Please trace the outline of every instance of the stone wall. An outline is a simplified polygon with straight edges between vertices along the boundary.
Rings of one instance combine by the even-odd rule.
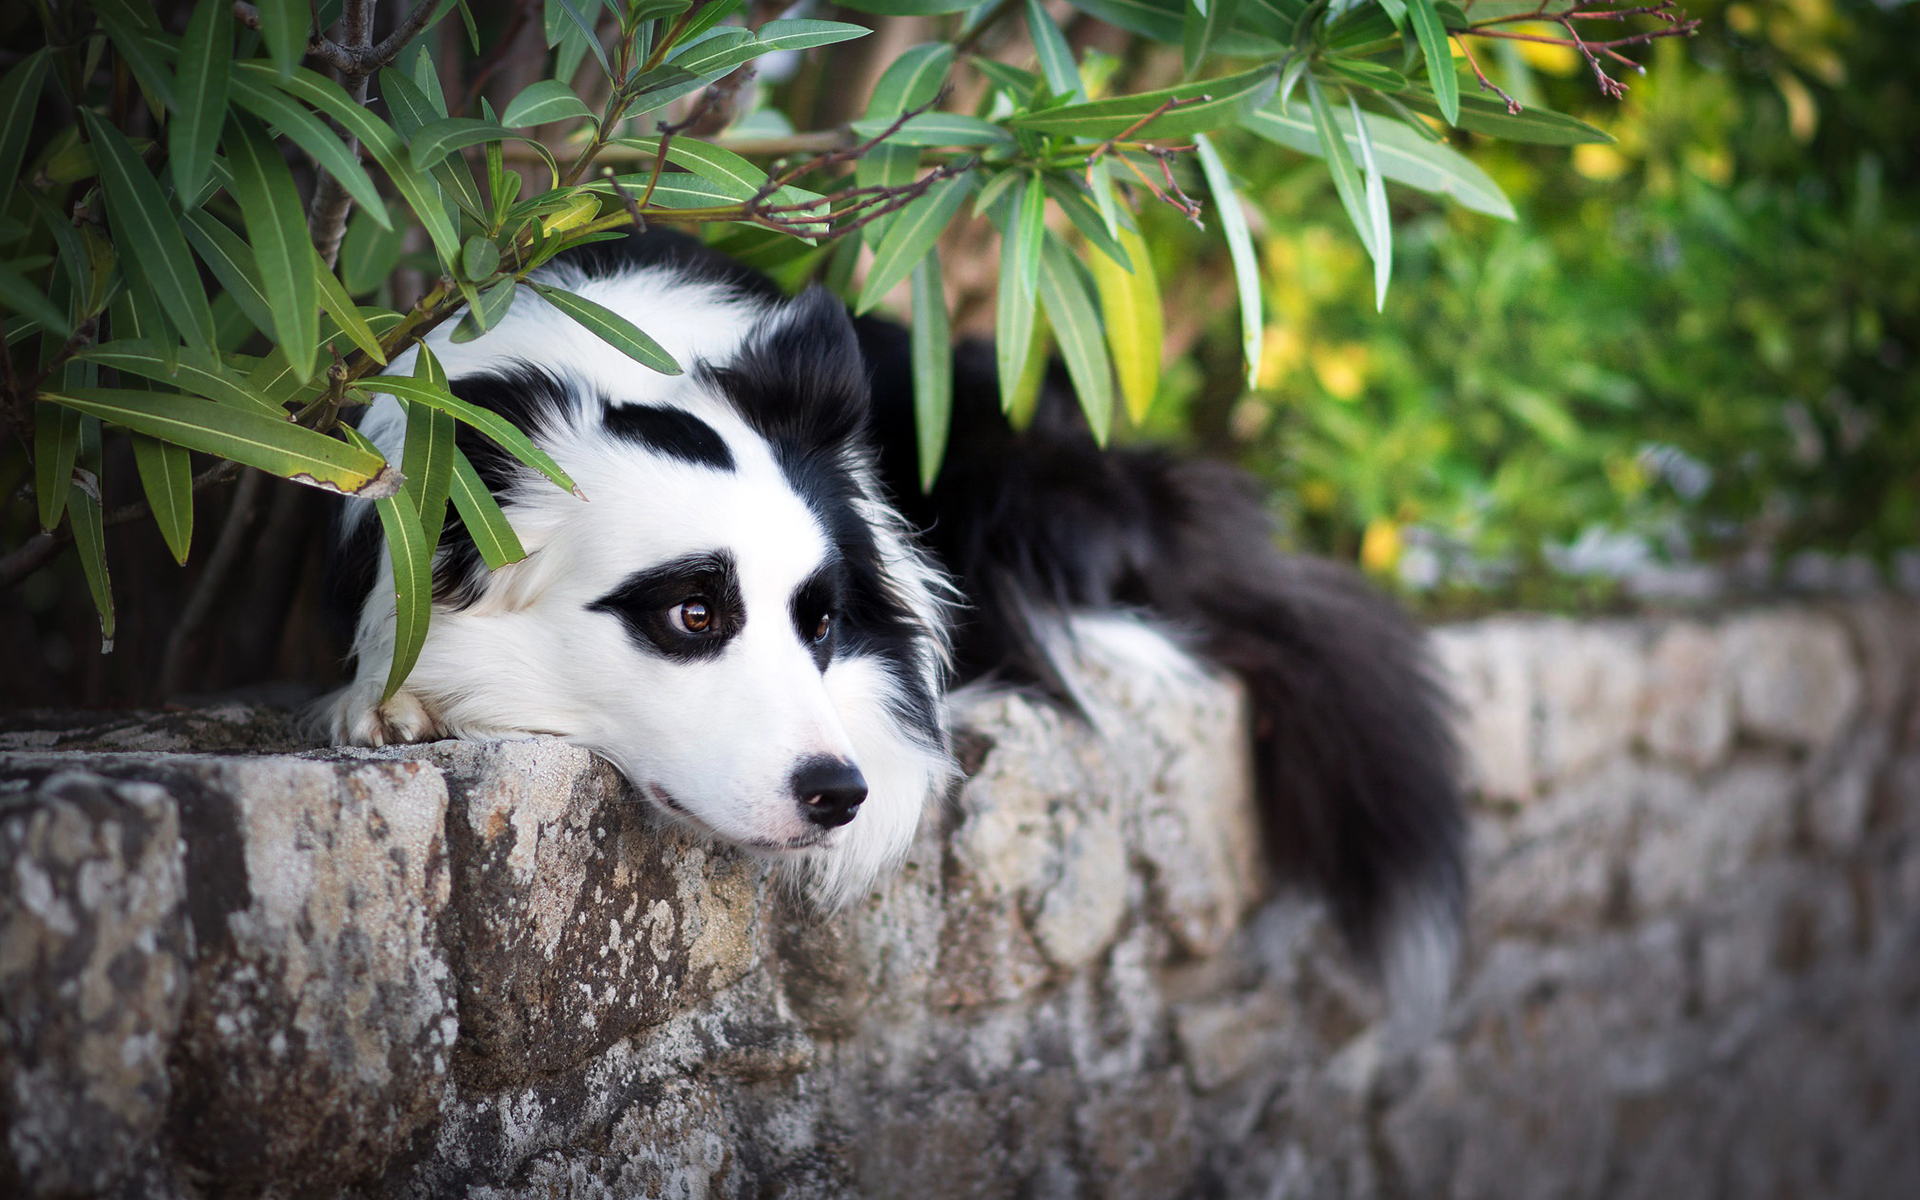
[[[855,911],[821,920],[748,860],[655,826],[602,764],[553,741],[367,753],[301,751],[273,718],[235,709],[0,734],[0,1194],[38,1196],[628,1197],[632,1196],[1881,1197],[1920,1196],[1920,611],[1891,601],[1751,612],[1719,620],[1495,620],[1441,631],[1477,789],[1470,943],[1441,1036],[1411,1050],[1389,1044],[1379,997],[1343,958],[1318,904],[1272,889],[1253,857],[1238,694],[1212,679],[1107,679],[1112,741],[1019,696],[974,697],[960,712],[971,780],[926,828],[905,869]]]

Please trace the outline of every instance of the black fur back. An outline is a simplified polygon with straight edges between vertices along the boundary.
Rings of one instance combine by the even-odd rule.
[[[1455,929],[1464,897],[1463,824],[1454,745],[1422,632],[1354,571],[1331,562],[1281,554],[1252,479],[1226,465],[1178,460],[1160,452],[1098,449],[1056,363],[1030,429],[1016,433],[1000,411],[992,354],[977,344],[957,350],[953,425],[945,465],[930,495],[917,486],[907,332],[867,319],[858,325],[873,375],[874,426],[886,476],[901,506],[959,582],[972,605],[956,635],[962,680],[992,674],[1070,697],[1041,648],[1033,621],[1079,609],[1145,609],[1189,637],[1188,645],[1244,679],[1254,708],[1257,774],[1266,834],[1276,862],[1329,894],[1341,926],[1361,953],[1379,959],[1407,920]]]

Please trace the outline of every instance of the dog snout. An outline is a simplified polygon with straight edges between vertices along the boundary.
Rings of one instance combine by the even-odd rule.
[[[866,781],[857,767],[849,761],[829,758],[815,758],[802,763],[792,776],[792,790],[808,820],[824,828],[838,827],[851,821],[868,794]]]

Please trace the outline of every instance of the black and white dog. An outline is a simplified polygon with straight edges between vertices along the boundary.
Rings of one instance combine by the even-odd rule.
[[[939,483],[923,496],[916,474],[907,331],[881,321],[855,321],[821,288],[788,300],[765,278],[683,236],[657,233],[591,247],[545,269],[550,280],[627,316],[688,368],[671,377],[641,367],[526,289],[494,331],[465,345],[429,338],[460,397],[512,419],[573,476],[589,502],[562,491],[462,425],[458,440],[530,552],[524,561],[489,572],[455,516],[435,563],[433,626],[405,688],[381,704],[393,644],[388,564],[367,504],[350,505],[340,546],[357,618],[357,680],[326,703],[334,738],[358,744],[554,733],[606,757],[665,814],[792,865],[824,906],[848,903],[905,853],[923,813],[955,775],[943,719],[947,688],[979,679],[1034,687],[1075,705],[1072,648],[1092,638],[1139,662],[1206,661],[1238,674],[1252,697],[1258,779],[1269,841],[1283,868],[1324,888],[1355,946],[1424,1007],[1447,973],[1462,900],[1462,824],[1450,738],[1419,630],[1346,568],[1279,553],[1251,482],[1226,467],[1095,447],[1062,380],[1050,380],[1033,425],[1016,433],[1000,412],[990,351],[958,349],[951,444]],[[405,423],[398,404],[383,396],[360,427],[392,461],[399,461]]]

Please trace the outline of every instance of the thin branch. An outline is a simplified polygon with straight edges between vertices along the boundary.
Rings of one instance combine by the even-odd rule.
[[[1489,78],[1481,67],[1467,42],[1464,38],[1454,37],[1454,41],[1462,50],[1478,82],[1481,92],[1491,90],[1503,100],[1510,115],[1517,115],[1524,110],[1518,101],[1502,89]]]
[[[330,172],[318,171],[319,178],[309,209],[309,233],[316,249],[329,269],[335,265],[353,201],[351,196],[339,179]],[[371,41],[374,0],[346,0],[342,21],[342,32],[351,50],[364,50]],[[366,73],[342,71],[341,76],[350,97],[356,104],[365,105],[371,77]],[[357,158],[360,151],[359,141],[350,132],[340,129],[348,153]]]
[[[71,525],[64,524],[56,531],[37,533],[15,550],[0,558],[0,590],[11,587],[50,562],[72,538]],[[149,504],[142,500],[121,505],[103,514],[103,527],[114,527],[147,517],[152,512]],[[209,486],[231,481],[241,469],[237,463],[224,460],[193,478],[191,487],[196,493]]]

